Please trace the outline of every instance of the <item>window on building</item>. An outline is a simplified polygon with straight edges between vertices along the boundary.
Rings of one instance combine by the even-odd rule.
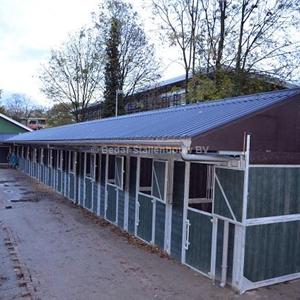
[[[80,164],[81,154],[80,152],[76,152],[76,165],[75,163],[76,171],[76,175],[79,176],[80,176]]]
[[[49,165],[52,169],[53,165],[53,151],[51,148],[49,151]]]
[[[63,171],[67,172],[69,168],[69,151],[63,150],[65,151],[62,151],[63,155],[62,153],[63,164],[62,162],[62,167]]]
[[[51,167],[56,169],[57,167],[57,150],[51,150],[51,159],[50,157],[51,161]]]
[[[84,154],[86,155],[86,167],[85,165],[86,169],[86,175],[87,177],[91,177],[91,154],[89,153]]]
[[[37,154],[38,150],[37,148],[33,148],[33,162],[36,163],[37,162],[38,152]]]
[[[212,166],[207,165],[199,163],[191,163],[190,168],[190,174],[189,195],[189,199],[188,203],[189,207],[208,212],[212,212],[212,193],[213,171]]]
[[[149,158],[141,158],[140,161],[140,174],[139,191],[143,193],[151,195],[152,185],[152,166],[153,160]]]
[[[165,201],[166,195],[166,168],[167,165],[165,161],[158,161],[154,160],[153,164],[152,181],[153,184],[152,189],[152,195],[157,198],[163,201]]]
[[[30,154],[31,156],[30,149],[31,151],[30,147],[26,147],[26,157],[28,161],[29,159],[30,161],[31,157]]]
[[[101,167],[100,154],[96,154],[95,173],[95,180],[96,182],[100,182],[100,175],[101,169],[100,171]]]
[[[70,156],[69,160],[70,158],[69,170],[70,172],[75,174],[76,173],[77,157],[77,152],[71,151],[69,155],[70,155]]]
[[[84,165],[85,157],[85,153],[81,152],[80,154],[79,152],[80,157],[79,164],[79,172],[80,176],[82,176],[83,178],[84,174]]]
[[[90,153],[86,153],[86,176],[93,179],[95,178],[95,155]]]
[[[115,155],[109,155],[108,162],[108,182],[112,184],[115,184]]]
[[[57,150],[57,168],[60,170],[62,170],[63,162],[63,151],[61,150]]]
[[[44,163],[43,162],[43,148],[38,148],[37,151],[37,162],[40,164]]]
[[[69,157],[69,171],[74,173],[74,153],[76,152],[71,151]]]
[[[48,159],[49,154],[49,150],[45,148],[43,150],[43,164],[46,166],[48,166],[48,162],[49,158]]]
[[[145,158],[141,158],[140,169],[140,186],[139,191],[146,194],[151,195],[156,198],[165,202],[166,198],[166,191],[167,163],[166,161],[156,160]]]
[[[116,156],[115,163],[115,183],[118,188],[123,189],[124,181],[124,157]]]

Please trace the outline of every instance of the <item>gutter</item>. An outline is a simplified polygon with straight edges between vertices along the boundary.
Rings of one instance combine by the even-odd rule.
[[[57,145],[76,145],[80,146],[84,145],[93,146],[108,146],[114,147],[112,146],[125,147],[127,146],[132,147],[138,147],[140,146],[145,147],[170,148],[174,148],[181,149],[183,144],[186,145],[191,145],[191,139],[185,139],[177,140],[179,139],[157,140],[150,140],[152,139],[146,140],[147,139],[141,140],[124,140],[120,139],[118,140],[69,140],[53,141],[49,140],[41,141],[24,141],[11,140],[13,141],[6,140],[5,143],[16,144],[28,144],[52,145],[50,144]]]
[[[235,158],[231,156],[227,155],[228,156],[224,155],[213,154],[215,155],[209,154],[189,154],[189,148],[188,144],[184,143],[182,144],[181,157],[184,161],[196,161],[208,164],[218,165],[222,165],[234,167],[239,167],[240,165],[240,158]]]

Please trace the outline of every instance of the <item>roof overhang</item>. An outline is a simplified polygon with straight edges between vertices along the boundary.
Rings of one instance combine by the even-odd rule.
[[[120,139],[116,140],[81,140],[52,140],[54,141],[49,140],[41,141],[42,140],[36,141],[17,141],[19,140],[6,141],[6,143],[17,144],[43,145],[66,145],[79,146],[86,145],[91,146],[126,147],[143,147],[169,148],[180,149],[184,146],[189,148],[191,144],[191,139],[189,138],[187,139],[144,139],[132,140],[134,139],[124,140]]]

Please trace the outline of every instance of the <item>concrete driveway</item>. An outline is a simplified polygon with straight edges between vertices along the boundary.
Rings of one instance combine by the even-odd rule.
[[[300,282],[296,281],[248,292],[243,295],[236,294],[229,288],[222,288],[213,285],[209,279],[168,258],[163,256],[112,226],[88,213],[34,180],[15,170],[0,169],[0,299],[48,299],[71,300],[139,299],[173,299],[300,299]]]

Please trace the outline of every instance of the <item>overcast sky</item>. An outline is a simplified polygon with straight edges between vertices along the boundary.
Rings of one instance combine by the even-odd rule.
[[[91,12],[96,10],[99,0],[0,0],[0,60],[1,64],[0,75],[0,88],[3,89],[4,97],[10,93],[24,93],[31,97],[37,104],[52,104],[39,92],[40,84],[36,75],[42,62],[46,61],[50,49],[58,45],[64,41],[69,32],[73,31],[90,22]],[[157,55],[162,58],[163,64],[163,77],[167,78],[179,75],[183,73],[182,69],[176,61],[176,55],[174,51],[161,51],[158,44]],[[150,14],[149,8],[145,9],[142,5],[146,1],[138,0],[132,0],[134,7],[141,15],[145,22],[146,31],[150,33],[152,38],[156,38],[155,30],[152,26],[148,18]]]

